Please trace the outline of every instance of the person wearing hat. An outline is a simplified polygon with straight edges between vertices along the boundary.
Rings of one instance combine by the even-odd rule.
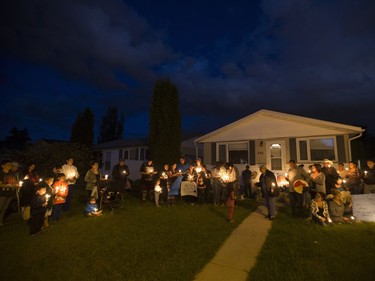
[[[306,171],[302,167],[298,167],[295,160],[290,160],[289,165],[290,169],[289,169],[287,174],[286,179],[289,183],[289,190],[290,204],[293,217],[304,217],[303,208],[303,188],[308,186],[304,183],[309,181],[309,176]]]
[[[335,184],[337,179],[339,176],[336,170],[333,166],[333,162],[332,161],[328,159],[324,159],[323,162],[323,166],[321,170],[321,172],[325,175],[326,181],[325,179],[326,190],[326,194],[330,194],[333,189],[335,188]]]
[[[365,194],[374,193],[375,193],[375,159],[368,159],[367,162],[367,166],[364,170],[363,175],[363,180],[365,184],[364,191]]]

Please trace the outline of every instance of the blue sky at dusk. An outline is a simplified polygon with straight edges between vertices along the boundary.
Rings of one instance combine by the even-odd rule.
[[[19,129],[28,127],[31,138],[70,139],[70,131],[78,113],[89,107],[94,111],[96,126],[96,138],[103,115],[109,106],[116,106],[125,116],[124,138],[146,136],[148,132],[148,115],[154,83],[157,79],[169,77],[179,90],[184,132],[206,133],[262,109],[272,110],[346,124],[367,127],[370,133],[375,134],[375,0],[335,0],[317,1],[299,0],[217,1],[75,0],[54,1],[42,0],[13,0],[0,2],[0,13],[2,43],[0,47],[0,89],[2,100],[0,139],[4,139],[14,125]]]

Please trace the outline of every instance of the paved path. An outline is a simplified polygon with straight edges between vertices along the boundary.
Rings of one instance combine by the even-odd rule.
[[[238,281],[246,281],[251,268],[255,265],[257,256],[262,246],[266,239],[272,223],[264,217],[268,210],[263,206],[259,206],[257,210],[247,217],[232,233],[219,250],[215,256],[203,269],[195,278],[196,281],[219,281],[223,280]]]

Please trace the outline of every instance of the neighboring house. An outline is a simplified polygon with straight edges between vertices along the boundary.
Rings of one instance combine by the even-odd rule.
[[[204,157],[206,165],[213,165],[218,161],[235,163],[240,172],[245,169],[245,165],[249,164],[252,170],[259,171],[258,166],[266,163],[267,168],[275,172],[279,175],[283,175],[289,168],[288,163],[290,159],[296,160],[298,164],[304,164],[305,170],[311,163],[321,163],[323,159],[327,158],[333,161],[335,166],[339,162],[350,162],[351,158],[351,140],[360,137],[364,130],[360,127],[325,121],[288,114],[266,110],[260,110],[248,116],[198,138],[195,141],[204,145]]]
[[[129,177],[132,181],[140,178],[140,173],[139,171],[142,164],[147,160],[149,151],[148,150],[148,139],[139,139],[127,140],[121,139],[99,144],[93,146],[93,152],[98,155],[99,159],[101,159],[101,174],[110,176],[113,168],[121,158],[125,159],[125,163],[129,168]],[[195,145],[194,141],[196,137],[182,140],[182,155],[186,157],[190,161],[194,160],[196,155],[202,154],[203,145],[197,146]]]

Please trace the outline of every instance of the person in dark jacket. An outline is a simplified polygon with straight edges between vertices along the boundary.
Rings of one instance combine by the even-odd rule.
[[[268,215],[265,215],[267,219],[271,220],[275,219],[277,213],[276,208],[276,201],[278,194],[279,196],[279,191],[274,173],[267,169],[266,165],[261,165],[259,168],[261,174],[258,185],[259,187],[260,185],[263,196],[265,199],[266,206],[268,211]]]
[[[48,194],[46,194],[46,187],[43,185],[37,185],[36,190],[36,192],[33,197],[31,201],[31,208],[30,212],[31,216],[30,221],[30,235],[33,235],[41,231],[43,226],[44,219],[48,204],[49,198]]]

